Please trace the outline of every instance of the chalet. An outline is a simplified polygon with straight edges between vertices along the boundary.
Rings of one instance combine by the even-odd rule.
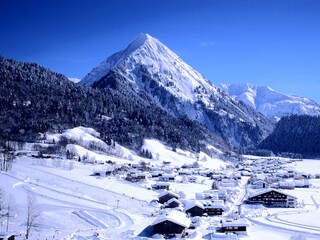
[[[204,192],[200,193],[196,193],[196,195],[195,196],[197,200],[218,200],[219,198],[218,194],[218,190],[205,190]]]
[[[181,206],[182,206],[182,204],[179,200],[175,198],[172,198],[169,200],[165,203],[164,202],[164,207],[167,208],[177,208]]]
[[[295,208],[297,204],[297,198],[288,194],[272,189],[268,189],[261,192],[252,194],[252,195],[248,197],[246,203],[252,204],[256,203],[260,203],[268,207],[290,207]]]
[[[223,201],[221,200],[217,200],[219,201],[206,201],[201,203],[203,204],[205,213],[207,213],[208,216],[211,216],[222,215],[225,209],[225,206]]]
[[[205,213],[203,204],[199,201],[190,201],[185,204],[185,212],[192,217],[199,216],[203,216],[204,213],[204,211]]]
[[[158,203],[159,201],[159,203],[163,204],[173,198],[179,199],[179,195],[170,191],[165,191],[161,193],[160,193],[158,197],[159,199]]]
[[[127,176],[127,180],[134,182],[141,181],[143,181],[147,179],[147,173],[143,172],[134,172],[136,173],[132,173]]]
[[[223,179],[222,179],[219,185],[220,187],[231,188],[236,187],[238,185],[238,181],[234,179],[230,179],[227,178]]]
[[[295,187],[300,188],[309,188],[310,186],[309,180],[307,179],[303,179],[299,180],[295,180],[294,182],[295,184]]]
[[[189,227],[191,223],[191,220],[187,217],[185,213],[178,211],[173,210],[159,215],[157,219],[151,224],[153,227],[153,234],[161,234],[165,235],[182,234],[185,230],[185,229]]]
[[[152,185],[152,190],[169,190],[170,186],[170,184],[166,182],[159,182]]]
[[[183,169],[179,170],[178,174],[181,175],[191,175],[192,173],[192,171],[188,169]]]
[[[151,173],[151,177],[154,178],[162,176],[163,172],[161,171],[152,171]]]
[[[12,234],[7,232],[0,232],[0,240],[15,240],[16,238],[14,237],[16,236]]]
[[[255,189],[263,189],[268,187],[268,183],[267,182],[260,179],[259,180],[253,181],[251,184],[251,186]]]
[[[246,170],[242,170],[244,171],[241,171],[241,176],[251,176],[252,175],[251,171]]]
[[[225,233],[246,234],[247,232],[247,226],[248,226],[247,222],[243,219],[238,219],[236,220],[223,220],[221,226],[221,231]]]
[[[295,188],[295,183],[293,182],[279,182],[278,185],[279,188],[282,189],[290,189],[288,190],[293,189]]]
[[[160,181],[174,181],[175,179],[175,175],[173,174],[162,174],[162,176],[159,176],[158,179]]]

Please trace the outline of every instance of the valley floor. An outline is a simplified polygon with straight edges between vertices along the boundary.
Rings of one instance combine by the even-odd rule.
[[[32,229],[30,239],[123,239],[136,238],[142,230],[154,221],[153,215],[159,208],[149,204],[152,200],[157,199],[157,193],[147,188],[151,183],[146,182],[142,184],[131,183],[116,176],[106,178],[93,176],[94,165],[75,162],[71,170],[65,165],[55,166],[50,159],[44,160],[39,166],[39,159],[23,157],[14,161],[12,170],[7,172],[0,172],[0,186],[6,193],[10,193],[15,214],[10,217],[9,230],[23,234],[26,228],[26,200],[28,195],[33,197],[41,216],[37,221],[37,229]],[[289,240],[291,236],[303,235],[308,239],[320,239],[320,213],[319,209],[320,199],[320,179],[311,179],[312,187],[286,191],[290,194],[296,196],[305,206],[295,209],[267,208],[257,205],[241,205],[241,212],[249,222],[248,234],[239,239],[262,240],[272,239],[283,240]],[[200,183],[174,183],[174,188],[180,191],[187,192],[190,197],[196,193],[210,189],[210,183],[204,182]],[[312,171],[316,172],[320,167],[320,161],[312,160],[305,160],[291,165],[300,170]],[[6,231],[6,221],[2,218],[1,231]],[[94,237],[95,233],[99,233],[99,237]]]

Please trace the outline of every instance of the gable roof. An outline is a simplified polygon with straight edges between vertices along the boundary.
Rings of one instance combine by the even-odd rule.
[[[187,217],[185,213],[179,211],[173,210],[172,210],[159,215],[158,218],[150,225],[155,225],[163,222],[168,221],[172,222],[176,224],[184,227],[187,228],[190,226],[191,222],[191,220]]]
[[[203,204],[199,201],[195,200],[191,201],[186,201],[185,204],[185,211],[187,211],[192,208],[194,207],[198,207],[202,209],[204,209],[204,208]]]
[[[171,198],[171,199],[167,201],[164,205],[166,206],[172,203],[173,202],[175,202],[179,204],[179,205],[183,205],[182,204],[179,200],[175,198]]]
[[[158,196],[158,198],[160,198],[166,195],[171,195],[178,199],[179,199],[180,196],[177,194],[173,192],[169,191],[165,191],[161,192]]]
[[[298,198],[289,194],[287,194],[281,191],[274,189],[266,189],[261,191],[259,191],[251,194],[247,197],[250,198],[255,197],[259,195],[267,193],[273,191],[278,193],[283,194],[287,196],[289,196],[296,199]]]

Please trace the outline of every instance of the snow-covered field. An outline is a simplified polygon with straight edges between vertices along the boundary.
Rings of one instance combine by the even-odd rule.
[[[48,164],[51,160],[47,160],[46,166],[35,165],[40,160],[23,157],[16,160],[11,171],[0,173],[0,186],[5,192],[9,192],[14,202],[16,217],[11,219],[9,229],[22,232],[26,229],[23,223],[26,216],[26,199],[28,194],[35,196],[37,208],[41,211],[41,220],[37,230],[32,232],[31,239],[80,239],[94,239],[93,234],[98,231],[100,237],[95,239],[125,239],[135,237],[155,219],[151,215],[156,209],[147,203],[157,197],[157,193],[138,184],[130,183],[114,176],[105,178],[90,176],[96,165],[74,162],[73,169],[68,169]],[[297,196],[300,202],[304,201],[305,207],[294,209],[267,208],[261,207],[254,209],[250,206],[250,214],[247,213],[250,224],[247,235],[240,239],[278,239],[288,239],[292,236],[302,234],[309,239],[320,239],[320,214],[319,210],[320,196],[320,179],[313,179],[311,182],[314,187],[305,189],[287,190],[289,194]],[[190,192],[188,198],[197,192],[209,189],[211,185],[197,184],[174,183],[174,188],[180,191]],[[316,166],[319,162],[307,160],[299,163],[299,167],[309,167],[312,163]]]
[[[155,180],[150,178],[144,181],[136,182],[128,182],[122,175],[96,176],[92,173],[107,169],[106,161],[113,161],[115,166],[123,164],[138,164],[141,160],[148,161],[154,166],[161,166],[164,161],[169,161],[172,166],[193,165],[196,159],[201,169],[207,168],[212,169],[224,168],[227,164],[219,159],[201,153],[197,156],[192,153],[178,149],[174,152],[156,140],[146,140],[143,147],[152,153],[153,159],[144,159],[129,150],[119,146],[112,150],[113,156],[102,151],[96,152],[86,149],[92,141],[109,151],[108,147],[98,140],[98,134],[90,129],[78,128],[63,134],[77,141],[77,136],[82,136],[81,146],[77,144],[73,144],[78,151],[76,156],[82,156],[83,152],[96,164],[56,158],[36,158],[24,156],[16,158],[10,171],[6,172],[0,172],[0,187],[11,200],[12,206],[9,229],[14,232],[24,234],[26,229],[27,207],[27,198],[31,197],[40,215],[37,221],[37,227],[32,229],[30,239],[59,239],[74,240],[97,239],[143,239],[137,236],[155,220],[156,213],[160,210],[158,206],[150,203],[157,199],[159,193],[150,189]],[[237,189],[238,195],[230,209],[235,209],[241,205],[241,213],[248,221],[248,234],[239,238],[249,240],[289,240],[291,236],[303,235],[307,239],[320,239],[320,179],[310,179],[311,187],[284,191],[298,198],[299,207],[294,209],[274,208],[266,208],[260,205],[250,205],[242,204],[245,193],[247,177],[243,177]],[[195,195],[211,188],[212,180],[198,175],[195,183],[187,183],[182,176],[177,176],[175,181],[170,183],[170,187],[177,192],[183,192],[185,199],[195,199]],[[291,163],[289,166],[297,170],[315,174],[320,172],[320,160],[304,160]],[[196,239],[201,239],[200,229],[207,233],[209,226],[220,219],[215,218],[205,218],[199,231],[191,235]],[[1,231],[6,231],[6,220],[3,216],[0,223]],[[59,141],[60,135],[50,135],[49,140]],[[21,235],[16,239],[24,239]],[[250,158],[259,159],[250,155]]]
[[[17,160],[14,165],[12,171],[6,173],[2,172],[0,176],[1,187],[6,192],[10,192],[17,214],[17,219],[12,219],[9,229],[17,231],[24,231],[26,227],[19,223],[25,222],[27,194],[35,197],[36,205],[41,214],[39,219],[41,223],[37,230],[33,232],[31,239],[36,239],[38,234],[42,238],[52,239],[54,235],[56,239],[78,239],[71,237],[73,233],[81,233],[81,235],[92,234],[96,231],[106,238],[117,238],[121,239],[123,234],[127,236],[131,235],[135,230],[137,235],[142,228],[148,224],[150,215],[154,209],[144,200],[137,199],[133,196],[139,196],[148,195],[152,196],[152,194],[146,194],[147,190],[142,188],[131,186],[122,181],[117,181],[113,179],[97,179],[91,175],[93,166],[83,165],[76,163],[74,170],[65,170],[48,167],[39,167],[26,162]]]

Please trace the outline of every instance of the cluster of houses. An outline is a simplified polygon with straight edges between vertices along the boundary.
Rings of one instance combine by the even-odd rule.
[[[224,233],[245,234],[247,230],[248,225],[245,219],[234,213],[235,199],[239,198],[240,182],[243,180],[247,181],[245,188],[247,194],[243,201],[246,204],[262,204],[267,207],[289,207],[294,208],[298,206],[297,198],[280,190],[285,189],[292,189],[310,186],[308,179],[312,176],[297,172],[287,167],[288,159],[260,159],[244,160],[235,165],[229,165],[227,169],[219,170],[212,170],[200,168],[199,164],[185,165],[181,167],[171,166],[170,162],[164,162],[161,167],[157,166],[152,166],[147,162],[125,166],[118,168],[109,169],[103,174],[108,175],[115,171],[119,171],[125,174],[125,179],[131,182],[144,182],[151,179],[153,183],[149,189],[159,193],[158,198],[159,210],[154,221],[151,225],[153,234],[160,234],[168,236],[179,234],[181,236],[186,236],[197,229],[194,223],[194,218],[211,218],[218,219],[219,223],[214,229],[217,234],[220,232]],[[211,182],[211,190],[196,193],[194,199],[187,199],[179,193],[174,191],[173,183],[195,183],[204,178]]]

